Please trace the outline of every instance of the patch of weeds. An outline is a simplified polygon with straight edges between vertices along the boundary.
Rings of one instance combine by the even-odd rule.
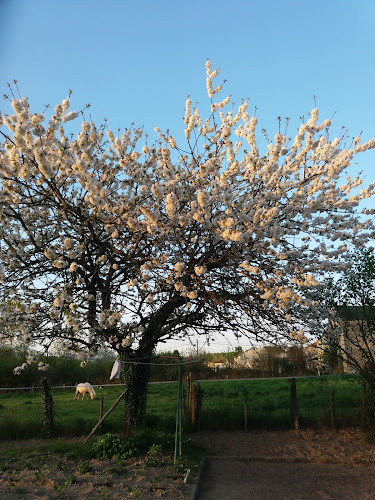
[[[125,475],[126,474],[126,470],[122,463],[123,462],[117,462],[116,464],[107,468],[107,472],[111,474],[121,475]]]
[[[20,453],[19,448],[15,447],[13,449],[9,449],[2,451],[2,455],[4,459],[5,457],[10,459],[19,457]]]
[[[12,488],[15,487],[16,483],[20,480],[20,473],[14,472],[10,475],[9,481],[11,485]]]
[[[112,487],[113,485],[112,481],[108,478],[104,478],[104,480],[95,483],[95,486],[102,487]]]
[[[156,484],[160,483],[161,479],[160,476],[156,476],[150,480],[150,484],[153,485],[155,482]]]
[[[63,471],[65,467],[64,466],[63,462],[61,460],[57,460],[59,461],[56,461],[54,466],[54,470],[59,471]]]
[[[131,476],[131,477],[133,480],[139,477],[141,473],[141,471],[139,470],[137,470],[133,472]]]
[[[30,461],[26,460],[21,460],[19,464],[19,469],[21,470],[26,469],[30,470],[33,469],[33,465]]]
[[[70,474],[66,479],[64,482],[64,484],[68,487],[72,485],[77,483],[77,480],[74,474]]]
[[[83,474],[91,472],[94,470],[92,466],[86,460],[78,465],[78,472],[81,474]]]
[[[47,454],[49,453],[44,453],[46,454],[40,454],[37,456],[37,460],[39,464],[40,463],[44,462],[43,468],[47,468],[46,463],[50,458],[51,457]]]
[[[138,488],[134,488],[130,486],[128,487],[128,491],[129,493],[131,498],[139,498],[141,496],[141,492]]]
[[[91,446],[89,447],[82,447],[81,445],[77,445],[77,448],[75,445],[69,452],[65,454],[66,458],[71,459],[77,459],[77,458],[89,460],[90,459],[95,458],[95,455],[92,450]]]
[[[183,482],[187,482],[189,475],[190,477],[198,475],[200,464],[200,462],[198,463],[194,460],[184,457],[174,466],[174,470],[176,474],[183,474],[185,478]],[[172,462],[170,465],[173,466]]]
[[[53,487],[56,493],[55,500],[61,500],[64,498],[65,494],[64,492],[65,488],[64,489],[62,485],[54,485]]]
[[[1,461],[0,464],[0,471],[3,472],[4,472],[10,469],[10,467],[8,463],[8,461]]]
[[[43,483],[44,482],[47,480],[46,473],[46,471],[38,470],[37,469],[34,473],[37,480]]]
[[[56,492],[55,500],[62,500],[65,496],[65,490],[71,486],[71,485],[76,484],[77,480],[74,474],[71,474],[60,484],[53,487]]]
[[[105,489],[99,488],[97,491],[97,492],[102,495],[100,496],[104,499],[102,500],[106,500],[109,499],[111,494],[111,490],[108,488],[103,488]]]
[[[16,493],[22,495],[26,493],[27,489],[24,487],[17,487],[15,490]]]
[[[148,464],[151,465],[157,466],[161,464],[163,459],[162,454],[162,445],[157,445],[153,444],[149,449],[146,458]]]
[[[50,454],[55,454],[62,455],[69,459],[77,459],[75,458],[89,459],[94,457],[91,446],[84,446],[79,442],[66,442],[58,440],[51,443],[43,449]]]
[[[49,444],[46,448],[47,451],[51,453],[55,453],[64,454],[70,451],[71,446],[70,443],[61,441],[62,440],[56,440]]]

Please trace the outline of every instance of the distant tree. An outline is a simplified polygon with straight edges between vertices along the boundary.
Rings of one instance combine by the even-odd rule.
[[[306,357],[304,349],[302,345],[298,346],[291,346],[286,352],[286,359],[290,365],[289,371],[292,372],[287,375],[305,375],[307,372],[307,368]]]
[[[324,343],[323,351],[320,355],[319,359],[320,363],[319,368],[323,370],[323,373],[330,373],[335,374],[343,372],[343,354],[341,350],[335,342]]]
[[[0,117],[0,233],[0,335],[49,346],[59,340],[83,353],[95,353],[103,344],[115,350],[125,364],[126,399],[123,432],[144,421],[151,357],[158,342],[196,332],[211,338],[214,332],[227,330],[259,340],[272,338],[274,342],[304,335],[295,326],[307,322],[300,317],[310,304],[305,293],[314,282],[315,272],[340,268],[338,257],[347,244],[331,249],[326,242],[339,240],[362,245],[370,225],[353,212],[362,199],[374,194],[374,185],[357,190],[363,181],[358,177],[342,179],[356,154],[375,147],[375,139],[360,145],[360,136],[347,148],[343,136],[329,140],[330,119],[318,123],[318,109],[313,109],[308,118],[303,120],[293,141],[281,127],[272,140],[263,130],[268,145],[262,153],[256,138],[257,116],[249,116],[247,100],[234,109],[229,97],[216,99],[223,86],[213,87],[219,70],[212,71],[209,60],[206,65],[209,112],[205,119],[187,98],[184,117],[186,144],[180,146],[169,132],[156,131],[159,139],[152,145],[142,129],[132,128],[117,136],[105,125],[100,127],[84,119],[78,136],[70,135],[71,121],[88,113],[69,111],[71,95],[56,106],[48,119],[47,111],[32,113],[27,98],[12,98],[12,113]]]
[[[150,377],[152,381],[165,381],[178,380],[179,372],[179,353],[176,349],[175,351],[165,351],[157,353],[152,359],[153,362],[151,368],[151,377]]]
[[[278,346],[270,346],[265,346],[257,351],[252,361],[252,368],[257,371],[261,373],[263,377],[268,376],[279,376],[281,368],[281,357],[285,354],[282,348]]]
[[[338,279],[330,279],[326,291],[327,303],[330,309],[329,324],[325,336],[327,349],[331,354],[335,353],[335,363],[341,362],[356,370],[370,386],[375,390],[375,257],[372,250],[363,248],[350,255],[352,264],[342,273]]]

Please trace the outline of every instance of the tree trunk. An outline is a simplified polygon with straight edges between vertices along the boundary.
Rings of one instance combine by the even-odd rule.
[[[144,425],[146,416],[147,392],[148,383],[150,379],[151,366],[150,363],[156,346],[159,340],[162,327],[173,314],[177,308],[184,304],[185,299],[181,296],[172,298],[150,317],[147,329],[143,334],[137,350],[124,353],[127,359],[123,359],[124,365],[125,398],[123,436],[129,436],[135,427]]]
[[[44,411],[43,426],[43,430],[45,437],[52,437],[54,430],[54,426],[53,411],[54,403],[49,384],[46,377],[41,377],[41,383],[44,401]]]
[[[139,364],[125,361],[124,369],[125,395],[123,433],[127,438],[132,432],[135,427],[144,425],[146,416],[147,392],[148,383],[150,378],[150,364],[148,364],[151,359],[151,352],[149,356],[140,356],[142,359]]]

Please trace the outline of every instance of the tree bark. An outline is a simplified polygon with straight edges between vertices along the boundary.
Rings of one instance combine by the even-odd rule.
[[[130,436],[134,428],[136,427],[145,425],[148,383],[150,378],[150,369],[151,353],[147,356],[140,356],[140,361],[125,361],[124,371],[125,393],[124,415],[123,428],[123,433],[126,437]]]

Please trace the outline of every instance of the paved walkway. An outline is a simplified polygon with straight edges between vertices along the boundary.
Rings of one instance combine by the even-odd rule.
[[[192,499],[197,500],[358,500],[375,500],[375,446],[365,440],[363,435],[354,430],[331,431],[327,430],[307,430],[302,431],[268,432],[255,431],[251,432],[212,432],[204,431],[192,435],[193,442],[205,448],[206,454]]]
[[[325,500],[375,500],[375,470],[366,466],[360,465],[318,464],[311,463],[249,460],[236,457],[206,457],[194,500],[310,500],[314,499]],[[363,481],[363,475],[368,477],[367,481]]]

